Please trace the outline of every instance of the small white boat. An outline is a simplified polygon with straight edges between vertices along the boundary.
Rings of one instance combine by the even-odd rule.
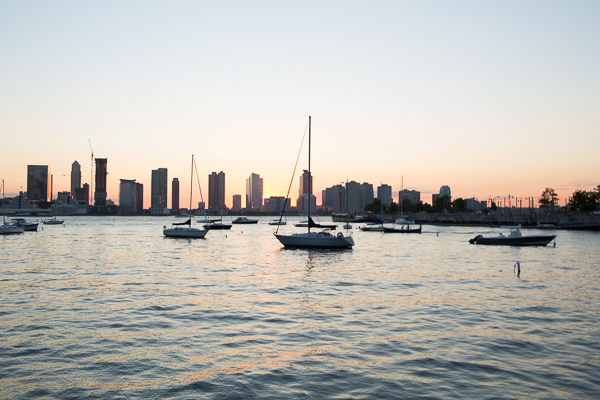
[[[415,221],[413,220],[409,220],[402,218],[400,218],[395,220],[395,224],[400,225],[408,225],[415,224]]]
[[[23,227],[24,231],[37,231],[39,223],[37,222],[29,222],[27,221],[23,218],[12,218],[12,223]]]
[[[247,217],[238,217],[232,221],[232,224],[257,224],[259,220],[255,219],[251,219]]]
[[[48,225],[63,224],[64,222],[64,220],[57,220],[55,216],[53,219],[46,220],[42,221],[44,225],[45,224]]]
[[[191,172],[190,195],[189,219],[181,223],[173,223],[173,227],[167,228],[165,225],[163,228],[163,232],[164,236],[168,237],[185,238],[204,238],[208,232],[208,230],[201,230],[197,228],[192,228],[192,195],[193,191],[192,188],[193,184],[194,158],[192,154],[192,167]],[[189,225],[185,228],[184,225]]]
[[[6,224],[0,225],[0,234],[16,234],[23,233],[25,229],[21,226],[13,224],[8,224],[4,223]]]
[[[361,231],[374,232],[383,232],[384,230],[383,222],[381,221],[382,222],[371,223],[359,228]]]

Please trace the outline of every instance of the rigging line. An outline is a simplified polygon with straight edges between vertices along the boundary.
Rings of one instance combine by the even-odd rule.
[[[202,203],[204,203],[203,197],[200,184],[198,171],[197,170],[197,165],[195,159],[194,160],[194,166],[196,173],[199,189],[201,200]],[[205,218],[206,220],[206,207],[204,207],[204,212]]]
[[[283,208],[280,216],[279,221],[281,223],[287,202],[289,198],[289,195],[295,174],[295,173],[301,152],[306,135],[306,134],[308,127],[308,122],[307,122],[301,143],[296,162],[294,168],[292,176],[284,202]],[[276,233],[278,233],[279,228],[280,224],[277,225]]]

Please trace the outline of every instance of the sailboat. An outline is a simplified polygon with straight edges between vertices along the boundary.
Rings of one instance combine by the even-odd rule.
[[[192,228],[192,207],[193,179],[194,161],[194,157],[192,154],[191,182],[190,185],[190,198],[189,217],[187,221],[179,223],[172,223],[173,226],[169,228],[164,227],[163,234],[168,237],[196,238],[204,238],[208,231],[209,230],[201,230],[197,228]],[[184,225],[189,225],[185,228]]]
[[[4,192],[4,180],[2,180],[3,203],[2,206],[3,221],[3,225],[0,226],[0,234],[15,234],[22,233],[24,232],[24,228],[22,226],[14,224],[7,224],[6,221],[5,215]]]
[[[286,247],[309,248],[320,248],[324,249],[339,248],[351,248],[355,244],[353,238],[348,236],[344,236],[340,231],[337,235],[333,235],[326,229],[319,232],[311,232],[311,228],[324,228],[320,225],[315,223],[310,216],[310,206],[311,202],[309,198],[308,205],[308,220],[307,227],[308,231],[305,233],[296,233],[289,235],[278,234],[276,230],[274,234],[277,239]],[[310,161],[311,151],[311,118],[309,115],[309,135],[308,158],[308,171],[310,177],[311,175]],[[312,195],[312,179],[309,179],[309,189],[308,193]]]

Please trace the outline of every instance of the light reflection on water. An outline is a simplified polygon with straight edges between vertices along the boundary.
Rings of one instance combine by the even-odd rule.
[[[392,235],[354,230],[355,249],[336,251],[282,249],[265,217],[257,226],[234,226],[231,231],[212,232],[203,240],[163,238],[162,227],[168,220],[155,217],[71,217],[61,226],[45,226],[42,232],[0,237],[0,394],[0,398],[67,398],[98,397],[209,398],[294,397],[305,398],[519,397],[566,397],[589,398],[600,389],[599,372],[598,319],[600,234],[559,231],[556,247],[512,248],[468,245],[468,239],[483,231],[497,233],[491,228],[425,227],[422,235]],[[515,261],[522,263],[520,279],[513,272]]]

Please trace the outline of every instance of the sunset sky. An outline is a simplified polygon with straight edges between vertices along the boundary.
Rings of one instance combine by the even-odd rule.
[[[151,170],[168,167],[168,180],[180,178],[182,199],[187,197],[191,155],[196,157],[205,201],[210,172],[226,172],[226,204],[237,193],[245,197],[245,181],[252,172],[264,178],[264,196],[286,194],[309,114],[313,117],[312,166],[316,196],[325,188],[347,180],[392,185],[396,201],[403,175],[405,188],[419,190],[427,203],[443,184],[451,187],[453,197],[539,197],[546,186],[555,188],[562,204],[577,189],[590,190],[600,183],[600,7],[599,1],[176,1],[0,1],[0,178],[4,178],[7,197],[26,190],[27,164],[49,165],[54,176],[54,192],[70,190],[70,167],[76,159],[82,166],[82,182],[90,182],[90,139],[95,157],[108,159],[108,198],[118,203],[119,179],[134,179],[144,184],[145,207],[149,207]],[[307,168],[306,153],[302,153],[296,176]],[[295,200],[298,194],[298,180],[295,176],[291,196]]]

